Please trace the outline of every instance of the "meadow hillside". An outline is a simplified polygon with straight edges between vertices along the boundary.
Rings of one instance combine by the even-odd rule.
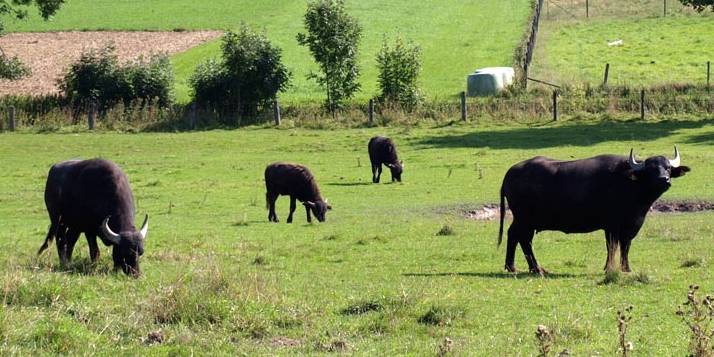
[[[602,84],[605,64],[610,63],[609,83],[613,85],[644,86],[678,83],[706,84],[706,62],[714,60],[714,48],[711,44],[711,35],[714,31],[714,16],[709,11],[698,14],[675,1],[668,1],[667,16],[663,16],[663,2],[651,0],[631,1],[610,0],[591,3],[590,18],[585,17],[584,1],[569,2],[557,1],[551,3],[544,9],[537,47],[531,73],[533,77],[559,84],[577,84],[588,83],[596,85]],[[623,40],[623,46],[608,46],[608,41]]]
[[[391,1],[364,0],[346,2],[349,13],[356,17],[364,29],[360,51],[361,83],[363,87],[356,100],[364,101],[377,93],[377,77],[375,57],[384,37],[392,41],[397,34],[423,47],[423,70],[421,82],[425,95],[430,98],[454,97],[465,88],[465,76],[481,66],[510,66],[513,62],[513,52],[523,33],[531,9],[529,0],[487,0],[483,1],[433,0],[416,2],[404,0]],[[302,21],[306,6],[305,0],[259,1],[202,1],[176,0],[142,1],[74,0],[67,3],[50,22],[42,22],[37,15],[26,21],[8,21],[7,31],[109,30],[155,30],[236,29],[243,21],[258,30],[264,30],[273,43],[283,49],[284,61],[294,76],[293,86],[282,97],[285,102],[321,101],[324,96],[314,82],[306,79],[308,72],[317,70],[308,51],[297,44],[296,34],[304,30]],[[188,101],[189,92],[186,82],[198,62],[220,54],[219,42],[215,41],[175,57],[173,61],[176,71],[176,94],[179,101]]]
[[[46,134],[10,133],[0,134],[0,280],[3,302],[0,306],[0,355],[170,354],[255,355],[327,354],[342,351],[357,355],[435,355],[447,337],[453,342],[447,347],[457,355],[536,355],[535,326],[547,324],[556,335],[554,351],[570,350],[574,355],[613,355],[617,353],[616,310],[634,305],[628,336],[640,355],[684,355],[688,344],[688,329],[675,314],[691,283],[700,284],[704,293],[714,291],[711,270],[712,213],[678,214],[651,214],[633,245],[629,258],[636,273],[619,275],[619,281],[602,285],[605,250],[602,231],[578,236],[544,231],[535,238],[534,248],[540,263],[552,273],[546,277],[503,273],[504,247],[496,248],[497,222],[465,219],[463,212],[484,203],[496,203],[503,174],[511,164],[538,154],[565,159],[588,157],[600,153],[627,153],[632,146],[640,156],[671,153],[673,144],[679,144],[684,164],[692,167],[692,172],[676,180],[664,199],[714,199],[712,142],[714,131],[712,120],[634,122],[574,122],[533,126],[513,125],[456,125],[428,128],[409,127],[332,130],[277,129],[250,127],[239,130],[186,133],[132,134],[75,132]],[[59,269],[55,248],[37,259],[35,254],[49,226],[43,202],[44,183],[50,164],[68,158],[97,156],[112,159],[124,168],[131,180],[140,215],[150,215],[150,229],[142,264],[144,275],[136,281],[111,272],[111,251],[104,246],[98,267],[89,267],[86,240],[78,242],[70,269]],[[278,159],[308,164],[334,208],[323,223],[306,224],[302,207],[298,208],[293,225],[286,224],[288,199],[278,199],[279,224],[268,223],[264,202],[263,172],[265,165]],[[402,184],[371,184],[366,148],[369,137],[381,133],[395,138],[406,166]],[[515,264],[526,267],[520,250]]]

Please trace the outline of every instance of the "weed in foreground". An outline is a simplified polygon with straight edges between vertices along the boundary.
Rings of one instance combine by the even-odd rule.
[[[455,319],[462,317],[466,314],[464,311],[456,308],[439,306],[433,305],[426,313],[419,317],[418,322],[422,324],[436,326],[447,326],[452,324]]]
[[[698,285],[690,285],[687,297],[687,302],[683,303],[678,309],[677,314],[688,327],[690,331],[690,341],[689,346],[690,356],[703,357],[709,357],[714,356],[714,349],[710,343],[714,337],[714,296],[708,295],[702,298],[698,298],[696,294],[699,289]]]
[[[442,228],[435,234],[438,236],[450,236],[455,234],[455,232],[453,228],[450,225],[446,224],[442,226]]]
[[[539,356],[546,357],[548,356],[552,348],[554,340],[553,336],[549,330],[546,325],[538,325],[537,329],[535,333],[536,341],[538,348],[539,352]]]
[[[617,313],[618,327],[619,343],[619,347],[618,349],[621,353],[623,357],[629,356],[629,352],[633,349],[633,345],[631,341],[627,341],[627,333],[628,325],[632,318],[631,313],[634,307],[630,305],[623,310],[618,310]]]

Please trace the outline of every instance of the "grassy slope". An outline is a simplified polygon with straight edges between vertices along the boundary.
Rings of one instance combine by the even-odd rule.
[[[550,232],[540,233],[534,243],[539,262],[556,274],[547,279],[501,274],[505,247],[494,248],[498,223],[465,221],[454,210],[455,205],[495,202],[502,175],[511,163],[539,154],[562,158],[580,158],[603,152],[626,153],[632,145],[641,155],[669,153],[674,143],[680,144],[684,161],[694,171],[677,181],[665,198],[714,198],[712,186],[714,121],[609,123],[528,127],[449,127],[429,129],[384,128],[326,131],[257,129],[177,134],[0,134],[0,261],[4,302],[0,308],[1,353],[39,354],[43,353],[104,354],[123,350],[125,354],[178,352],[270,354],[322,353],[332,341],[345,340],[352,352],[361,355],[433,355],[444,336],[453,339],[455,351],[464,355],[535,355],[533,334],[538,323],[557,329],[556,352],[568,347],[575,355],[616,354],[615,310],[629,304],[636,306],[628,337],[641,355],[683,355],[687,346],[686,328],[674,314],[690,283],[699,283],[706,292],[714,290],[711,274],[712,214],[650,216],[631,251],[632,268],[652,279],[649,283],[600,285],[605,254],[602,233],[569,236]],[[93,272],[85,268],[88,252],[83,239],[77,245],[73,270],[56,272],[56,251],[37,260],[33,255],[44,237],[47,219],[41,196],[47,169],[54,161],[75,157],[102,156],[116,160],[129,174],[141,213],[151,214],[150,235],[142,265],[146,275],[137,281],[109,273],[110,251],[103,247],[100,266]],[[311,167],[334,208],[324,224],[305,224],[303,210],[297,210],[295,224],[285,225],[287,199],[278,200],[279,225],[267,223],[261,170],[275,159],[302,162]],[[367,138],[380,132],[396,138],[406,169],[403,184],[371,184],[366,151]],[[416,320],[434,305],[454,319],[444,326],[425,326]],[[359,315],[343,316],[339,311],[364,300],[381,304],[383,310]],[[167,339],[162,346],[145,347],[141,339],[160,328]],[[280,335],[300,340],[299,347],[277,348],[270,342]],[[704,259],[703,267],[679,268],[684,259]],[[455,236],[434,236],[444,223],[454,227]],[[526,266],[518,251],[517,265]]]
[[[374,59],[385,33],[390,39],[398,33],[424,47],[424,60],[422,86],[426,95],[430,97],[454,96],[464,88],[465,76],[478,67],[511,65],[514,47],[520,38],[529,12],[528,0],[482,1],[434,0],[418,2],[403,0],[386,2],[374,0],[348,1],[349,12],[357,17],[365,32],[360,51],[363,89],[358,99],[363,100],[376,94],[377,76]],[[143,6],[137,6],[137,1],[101,1],[78,0],[70,2],[49,24],[36,19],[8,24],[8,31],[48,31],[74,29],[161,29],[168,30],[176,28],[197,29],[224,29],[235,28],[243,21],[258,29],[266,29],[269,39],[284,50],[284,61],[294,74],[294,86],[282,97],[285,101],[322,100],[322,92],[313,82],[306,79],[308,73],[317,69],[308,51],[297,44],[295,37],[298,32],[303,31],[302,19],[305,9],[305,1],[220,1],[198,2],[182,0],[142,2]],[[219,42],[214,42],[175,57],[174,62],[177,74],[176,94],[179,100],[186,101],[189,95],[186,81],[199,61],[219,54]]]
[[[714,24],[711,13],[696,14],[675,1],[668,4],[668,17],[662,17],[662,1],[648,0],[637,1],[608,0],[592,4],[590,20],[584,20],[584,4],[551,6],[543,19],[532,71],[534,77],[559,83],[574,83],[589,82],[596,85],[602,82],[605,63],[611,63],[609,83],[635,86],[674,83],[704,83],[706,79],[706,62],[714,59],[714,48],[710,44],[710,35],[714,30]],[[608,47],[606,42],[621,39],[625,42],[622,47]]]

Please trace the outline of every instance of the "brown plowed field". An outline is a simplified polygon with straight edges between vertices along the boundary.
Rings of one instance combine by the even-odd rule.
[[[17,81],[0,80],[0,95],[15,94],[26,94],[35,95],[59,92],[55,82],[71,63],[80,57],[82,52],[103,47],[108,44],[113,44],[116,48],[116,53],[122,62],[139,57],[141,55],[147,56],[153,53],[165,53],[172,54],[182,52],[221,35],[220,31],[166,32],[126,32],[90,31],[85,32],[12,33],[0,37],[0,47],[9,57],[17,56],[33,71],[30,76]]]

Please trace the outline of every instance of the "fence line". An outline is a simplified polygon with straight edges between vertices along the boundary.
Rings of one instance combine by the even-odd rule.
[[[529,68],[532,61],[533,55],[535,48],[537,36],[540,20],[542,7],[543,7],[544,0],[538,0],[535,7],[534,12],[530,26],[528,38],[524,55],[524,58],[522,59],[523,69],[522,67],[523,72],[522,85],[525,89],[527,86],[527,79],[529,75]]]

